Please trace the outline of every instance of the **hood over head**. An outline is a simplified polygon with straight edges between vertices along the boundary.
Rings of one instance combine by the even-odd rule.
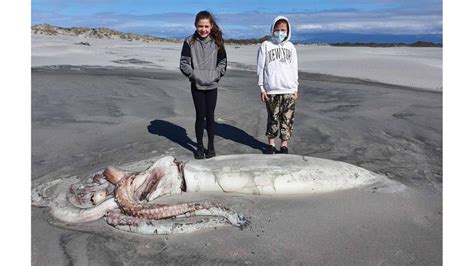
[[[288,18],[284,16],[276,16],[271,26],[270,32],[270,36],[273,36],[273,30],[277,21],[282,19],[286,21],[288,24],[288,29],[287,38],[281,43],[283,43],[290,40],[291,38],[291,32],[292,34],[291,26],[290,22]]]

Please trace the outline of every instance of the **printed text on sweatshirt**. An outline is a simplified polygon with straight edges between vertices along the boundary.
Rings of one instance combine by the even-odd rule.
[[[270,63],[276,60],[277,60],[283,63],[291,63],[292,57],[292,51],[290,50],[285,48],[277,47],[278,48],[273,48],[273,49],[267,52],[268,63]]]
[[[284,94],[297,92],[299,83],[298,82],[298,63],[296,50],[291,42],[287,42],[280,44],[275,44],[270,41],[265,41],[261,46],[258,53],[257,64],[257,68],[258,84],[263,92],[264,90],[269,94]]]

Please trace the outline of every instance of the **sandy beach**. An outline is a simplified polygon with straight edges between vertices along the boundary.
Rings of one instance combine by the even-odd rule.
[[[300,72],[321,74],[340,77],[356,78],[363,80],[410,87],[440,91],[442,90],[442,49],[438,48],[416,47],[418,48],[406,47],[374,48],[368,47],[340,47],[305,45],[297,45],[299,68]],[[34,34],[32,38],[32,66],[63,65],[85,65],[108,66],[147,67],[158,68],[177,71],[182,43],[160,43],[106,39],[97,39],[63,35],[49,36]],[[252,71],[256,70],[256,54],[258,50],[258,45],[231,45],[227,45],[228,63],[228,68]],[[81,41],[90,45],[80,45]]]
[[[254,196],[234,194],[196,193],[168,199],[179,201],[207,199],[222,203],[251,217],[251,225],[243,231],[230,226],[186,235],[162,236],[143,236],[117,231],[101,220],[93,223],[73,226],[60,223],[50,217],[47,209],[32,207],[32,265],[173,264],[189,264],[396,265],[438,265],[442,264],[442,52],[441,48],[352,48],[307,46],[297,46],[300,65],[300,87],[297,105],[294,137],[290,142],[290,153],[348,162],[386,176],[407,186],[405,190],[392,193],[374,190],[358,189],[322,194],[295,196]],[[150,162],[166,154],[185,161],[193,160],[194,142],[194,112],[189,83],[177,68],[181,44],[128,42],[123,40],[84,39],[80,37],[32,35],[32,182],[73,175],[86,176],[109,165],[121,166],[141,161]],[[220,84],[216,112],[216,149],[218,155],[262,153],[265,143],[266,110],[260,102],[254,69],[256,46],[235,46],[228,46],[229,67]],[[80,45],[81,40],[89,42],[90,46]]]

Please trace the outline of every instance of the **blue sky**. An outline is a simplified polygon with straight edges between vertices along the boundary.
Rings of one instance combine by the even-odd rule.
[[[429,34],[438,36],[442,36],[442,0],[304,0],[272,1],[266,0],[256,1],[244,0],[220,1],[162,0],[149,1],[111,0],[32,0],[32,24],[47,23],[63,27],[81,26],[86,27],[107,27],[121,31],[138,33],[166,37],[184,37],[191,34],[194,29],[193,23],[195,14],[201,10],[208,10],[214,13],[220,26],[223,30],[226,38],[259,38],[268,34],[270,24],[275,16],[280,14],[288,16],[293,23],[294,37],[311,36],[324,33],[339,34],[354,34],[411,35],[416,36]]]

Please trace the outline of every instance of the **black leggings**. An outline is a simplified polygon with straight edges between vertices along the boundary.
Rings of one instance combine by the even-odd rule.
[[[206,118],[206,123],[208,139],[208,147],[213,149],[214,145],[214,127],[215,123],[214,118],[214,111],[216,106],[217,96],[217,89],[207,90],[198,90],[193,83],[191,87],[192,96],[196,112],[195,131],[198,146],[204,147],[203,146],[204,120]]]

